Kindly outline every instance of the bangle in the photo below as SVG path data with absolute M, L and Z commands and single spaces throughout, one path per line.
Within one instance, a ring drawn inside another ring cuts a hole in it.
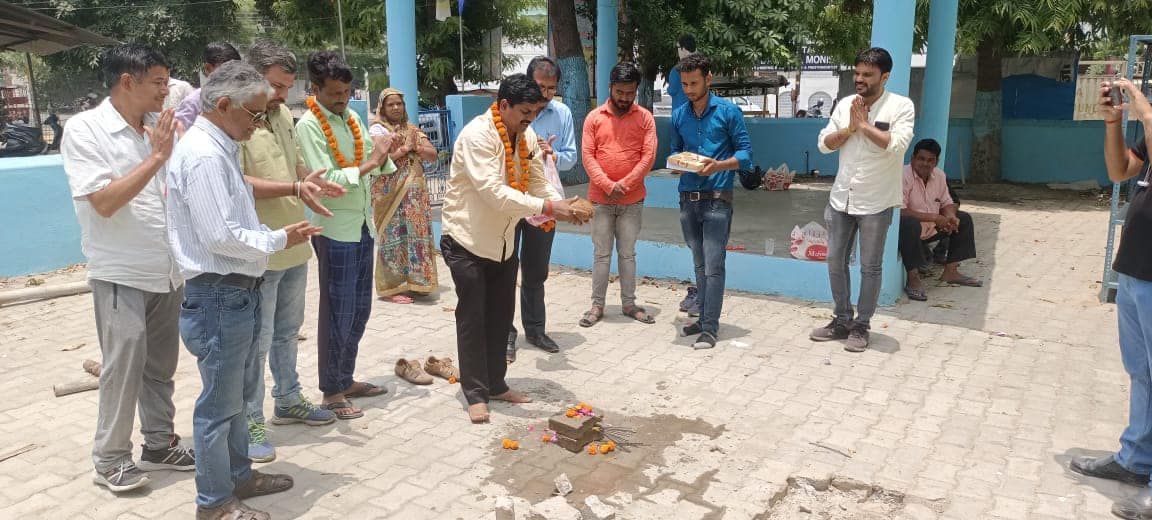
M 294 191 L 295 195 L 296 198 L 300 198 L 301 192 L 301 185 L 300 181 L 294 181 L 293 186 Z
M 543 213 L 545 215 L 552 216 L 553 212 L 553 205 L 551 200 L 544 200 Z

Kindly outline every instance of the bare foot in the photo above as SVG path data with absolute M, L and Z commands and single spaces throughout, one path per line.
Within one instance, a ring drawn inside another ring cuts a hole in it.
M 533 399 L 523 393 L 512 390 L 510 390 L 502 394 L 490 396 L 490 399 L 512 403 L 522 404 L 525 403 L 531 403 Z
M 470 420 L 472 423 L 477 424 L 485 423 L 489 422 L 489 411 L 486 403 L 477 403 L 468 406 L 467 412 Z

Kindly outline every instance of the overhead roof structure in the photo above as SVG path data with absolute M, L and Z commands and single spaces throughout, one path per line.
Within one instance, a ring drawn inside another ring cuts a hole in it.
M 84 45 L 100 46 L 115 45 L 118 41 L 75 26 L 39 12 L 7 2 L 0 1 L 0 51 L 24 52 L 40 55 L 48 55 Z

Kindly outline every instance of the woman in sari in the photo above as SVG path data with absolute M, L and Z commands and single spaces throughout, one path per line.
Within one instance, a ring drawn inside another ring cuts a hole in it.
M 377 293 L 380 299 L 402 304 L 413 303 L 412 295 L 421 296 L 432 294 L 437 288 L 435 251 L 432 234 L 430 201 L 423 170 L 423 161 L 435 161 L 438 152 L 425 134 L 408 121 L 403 95 L 399 90 L 388 88 L 381 93 L 378 107 L 369 130 L 370 135 L 394 134 L 391 157 L 396 166 L 394 174 L 378 176 L 372 187 L 374 218 L 378 239 L 375 278 Z

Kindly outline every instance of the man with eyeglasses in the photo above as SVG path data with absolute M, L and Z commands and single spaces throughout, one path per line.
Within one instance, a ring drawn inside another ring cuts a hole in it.
M 536 216 L 520 220 L 516 229 L 515 240 L 519 254 L 521 275 L 520 292 L 520 311 L 526 340 L 530 344 L 548 353 L 559 352 L 559 345 L 545 333 L 546 321 L 544 285 L 548 277 L 551 250 L 554 237 L 554 220 Z M 537 56 L 529 62 L 526 73 L 539 87 L 546 103 L 531 125 L 538 138 L 538 146 L 543 153 L 545 162 L 552 161 L 556 171 L 556 176 L 545 175 L 554 188 L 563 196 L 563 189 L 558 172 L 568 171 L 576 165 L 578 158 L 572 112 L 567 106 L 555 98 L 561 72 L 555 60 L 545 56 Z M 507 362 L 514 362 L 516 358 L 518 331 L 512 326 L 508 338 Z
M 311 249 L 307 244 L 300 244 L 271 255 L 260 290 L 261 324 L 256 361 L 251 367 L 257 390 L 247 402 L 249 438 L 248 454 L 254 462 L 270 462 L 276 458 L 276 452 L 267 434 L 264 411 L 265 389 L 263 373 L 267 363 L 273 378 L 272 394 L 275 402 L 272 420 L 274 424 L 302 423 L 315 426 L 335 422 L 335 413 L 315 405 L 302 394 L 297 371 L 297 341 L 304 317 L 305 295 Z M 339 197 L 346 191 L 343 187 L 319 177 L 326 170 L 318 169 L 310 174 L 298 149 L 292 115 L 285 102 L 295 78 L 298 63 L 291 51 L 280 45 L 267 41 L 258 41 L 249 49 L 247 62 L 257 68 L 272 87 L 267 106 L 267 115 L 248 140 L 240 144 L 242 170 L 249 183 L 275 191 L 278 185 L 282 196 L 257 199 L 256 211 L 261 223 L 274 229 L 307 219 L 303 207 L 310 202 L 320 207 L 314 196 Z M 321 213 L 331 215 L 325 208 Z
M 252 190 L 239 169 L 239 142 L 248 140 L 264 118 L 268 99 L 268 84 L 254 67 L 240 62 L 224 63 L 211 75 L 201 91 L 203 112 L 176 146 L 169 167 L 167 206 L 170 246 L 186 282 L 185 298 L 180 311 L 180 334 L 188 351 L 196 357 L 203 387 L 193 413 L 196 454 L 197 520 L 244 518 L 255 520 L 269 519 L 269 514 L 246 507 L 240 499 L 285 491 L 294 485 L 291 476 L 257 473 L 248 454 L 249 433 L 245 403 L 251 399 L 256 386 L 254 364 L 257 357 L 261 315 L 260 288 L 270 255 L 303 243 L 322 230 L 304 220 L 273 230 L 258 221 Z

